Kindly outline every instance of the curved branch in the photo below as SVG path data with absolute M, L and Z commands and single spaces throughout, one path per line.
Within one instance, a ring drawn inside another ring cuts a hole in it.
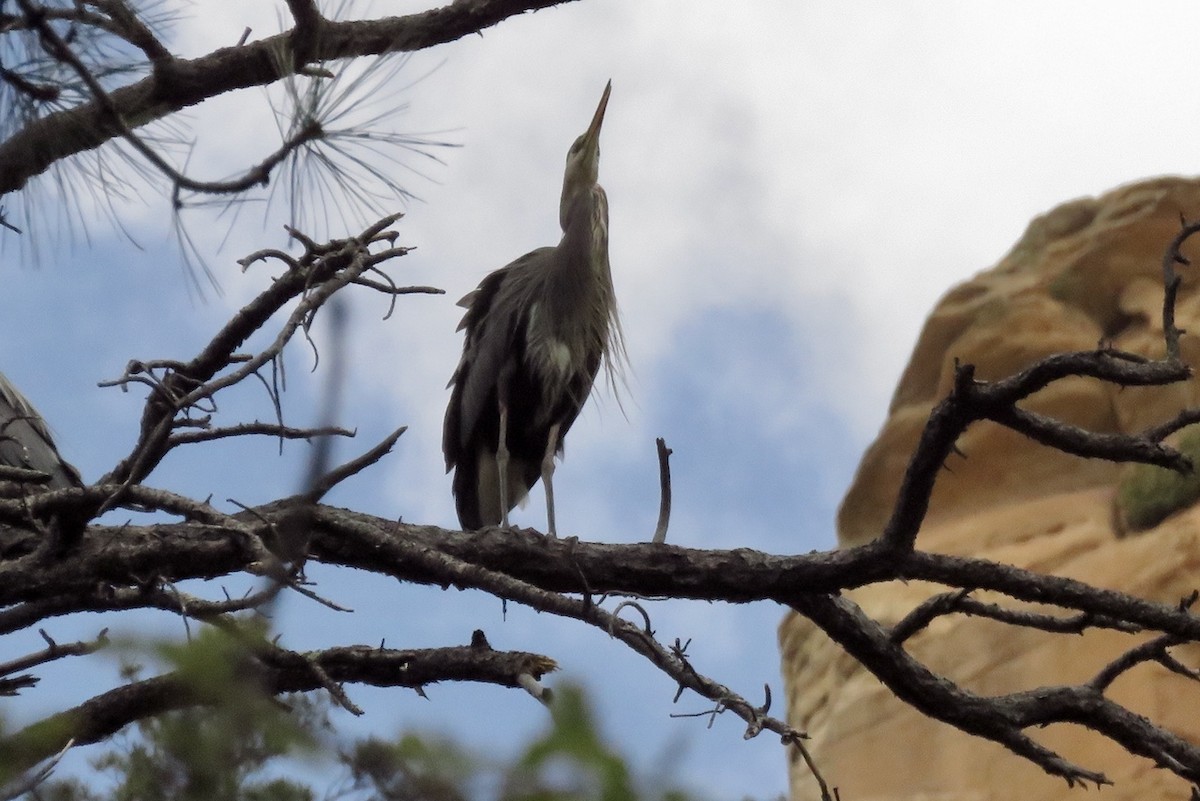
M 0 195 L 23 188 L 28 181 L 59 160 L 99 146 L 122 133 L 113 117 L 135 128 L 230 91 L 269 84 L 296 70 L 297 65 L 283 66 L 277 54 L 288 51 L 295 38 L 291 30 L 247 45 L 223 48 L 196 59 L 161 59 L 147 78 L 108 93 L 109 104 L 99 99 L 34 120 L 0 145 Z M 336 21 L 305 17 L 303 21 L 313 44 L 306 63 L 387 53 L 416 51 L 481 32 L 515 15 L 561 4 L 572 0 L 457 0 L 443 7 L 409 15 L 366 21 Z
M 1056 722 L 1079 723 L 1110 738 L 1130 752 L 1146 757 L 1193 782 L 1200 781 L 1200 748 L 1107 699 L 1098 688 L 1089 684 L 1071 687 L 1046 687 L 987 699 L 965 690 L 929 670 L 888 637 L 887 632 L 844 596 L 810 595 L 797 599 L 796 610 L 808 617 L 900 698 L 928 716 L 948 723 L 959 729 L 997 742 L 1071 784 L 1080 782 L 1109 783 L 1103 774 L 1080 768 L 1030 738 L 1023 730 Z
M 1090 628 L 1105 628 L 1130 633 L 1142 631 L 1141 627 L 1123 620 L 1082 612 L 1069 616 L 1061 616 L 1004 608 L 997 604 L 981 602 L 969 597 L 972 589 L 966 588 L 929 597 L 891 628 L 889 635 L 893 642 L 901 644 L 926 627 L 937 617 L 958 613 L 995 620 L 1003 623 L 1057 633 L 1081 633 Z
M 1177 360 L 1148 361 L 1140 357 L 1103 348 L 1097 350 L 1051 355 L 1006 379 L 989 384 L 975 381 L 973 365 L 957 365 L 952 391 L 932 412 L 906 470 L 894 510 L 880 538 L 888 547 L 911 551 L 926 513 L 939 470 L 960 436 L 977 420 L 991 419 L 1038 440 L 1080 456 L 1156 464 L 1186 470 L 1190 462 L 1154 438 L 1156 430 L 1144 435 L 1116 435 L 1091 432 L 1018 409 L 1015 405 L 1054 382 L 1072 376 L 1092 377 L 1121 386 L 1160 386 L 1185 380 L 1191 376 L 1190 368 Z

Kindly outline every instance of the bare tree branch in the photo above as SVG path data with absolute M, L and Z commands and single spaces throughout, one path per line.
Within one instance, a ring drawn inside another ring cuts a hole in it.
M 891 629 L 890 636 L 893 642 L 901 644 L 926 627 L 937 617 L 957 613 L 991 619 L 1008 624 L 1058 633 L 1081 633 L 1089 628 L 1107 628 L 1129 633 L 1141 631 L 1141 627 L 1123 620 L 1096 615 L 1086 612 L 1068 616 L 1035 613 L 1030 611 L 1010 609 L 996 604 L 984 603 L 970 597 L 971 589 L 966 588 L 933 596 L 917 607 Z
M 176 414 L 211 399 L 219 391 L 240 382 L 274 361 L 298 330 L 309 325 L 318 309 L 341 288 L 351 283 L 365 271 L 407 252 L 404 248 L 390 247 L 374 254 L 369 249 L 378 242 L 393 242 L 396 235 L 385 230 L 401 216 L 392 215 L 367 228 L 360 236 L 319 246 L 308 242 L 307 251 L 299 260 L 287 259 L 297 267 L 279 276 L 266 290 L 237 314 L 194 360 L 174 367 L 164 379 L 154 381 L 155 392 L 143 415 L 140 438 L 132 451 L 101 482 L 130 484 L 148 475 L 171 448 L 171 434 Z M 265 350 L 248 358 L 234 359 L 234 355 L 250 335 L 264 326 L 288 301 L 303 296 L 273 341 Z M 144 362 L 133 362 L 126 371 L 125 381 L 145 371 Z M 274 255 L 273 253 L 250 256 L 243 264 Z M 236 363 L 237 367 L 218 378 L 218 372 Z
M 440 8 L 404 16 L 365 21 L 332 21 L 305 11 L 306 2 L 291 5 L 298 29 L 240 46 L 224 48 L 200 58 L 187 60 L 157 54 L 153 73 L 137 82 L 98 96 L 86 103 L 36 119 L 0 145 L 0 195 L 23 188 L 30 178 L 45 171 L 51 164 L 121 136 L 123 125 L 140 126 L 230 91 L 269 84 L 296 71 L 296 64 L 281 63 L 277 54 L 291 51 L 298 35 L 313 43 L 306 63 L 419 50 L 474 34 L 519 14 L 558 5 L 571 0 L 458 0 Z M 38 15 L 38 10 L 27 0 L 22 0 L 27 14 Z
M 89 654 L 108 646 L 107 629 L 101 631 L 95 640 L 90 642 L 79 642 L 60 644 L 56 642 L 43 630 L 39 632 L 47 644 L 47 648 L 32 654 L 0 664 L 0 676 L 6 676 L 17 671 L 28 670 L 42 664 L 69 656 L 79 656 Z
M 260 661 L 256 667 L 261 688 L 269 695 L 324 689 L 324 679 L 383 687 L 422 688 L 441 681 L 472 681 L 518 688 L 518 675 L 540 676 L 557 668 L 552 659 L 534 653 L 473 648 L 469 646 L 401 650 L 352 645 L 287 656 L 276 654 L 269 663 Z M 222 698 L 205 696 L 193 682 L 175 673 L 120 686 L 73 708 L 50 717 L 0 741 L 9 762 L 8 768 L 35 765 L 61 748 L 64 741 L 73 740 L 76 745 L 86 745 L 106 739 L 133 722 L 178 709 L 219 704 Z
M 666 447 L 665 440 L 661 437 L 656 439 L 656 448 L 658 456 L 660 479 L 660 509 L 657 525 L 651 541 L 655 543 L 665 542 L 671 511 L 671 487 L 669 461 L 672 450 Z

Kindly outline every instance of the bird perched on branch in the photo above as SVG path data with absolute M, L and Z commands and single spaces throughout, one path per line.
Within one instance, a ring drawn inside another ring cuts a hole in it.
M 80 487 L 84 485 L 79 472 L 62 458 L 58 451 L 46 422 L 31 404 L 4 375 L 0 373 L 0 465 L 34 471 L 48 477 L 29 480 L 27 491 L 31 493 L 47 489 L 60 489 Z M 91 516 L 87 511 L 75 508 L 57 508 L 47 515 L 49 552 L 60 556 L 80 540 Z
M 43 487 L 54 489 L 83 486 L 80 474 L 73 466 L 63 460 L 58 451 L 45 421 L 32 405 L 4 375 L 0 373 L 0 464 L 44 473 L 50 477 Z
M 588 129 L 574 141 L 567 155 L 559 214 L 563 234 L 558 246 L 538 248 L 490 274 L 458 304 L 467 309 L 458 330 L 466 329 L 463 354 L 448 386 L 454 387 L 445 418 L 443 446 L 448 471 L 454 469 L 453 488 L 459 520 L 466 531 L 497 524 L 508 526 L 508 515 L 540 477 L 545 487 L 549 535 L 556 535 L 552 479 L 555 456 L 563 452 L 563 439 L 587 399 L 602 360 L 613 384 L 614 361 L 623 359 L 624 351 L 608 257 L 608 208 L 606 194 L 598 182 L 599 136 L 611 90 L 608 82 Z

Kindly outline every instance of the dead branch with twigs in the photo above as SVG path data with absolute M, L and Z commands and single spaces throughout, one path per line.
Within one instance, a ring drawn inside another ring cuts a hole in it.
M 921 551 L 916 541 L 943 465 L 968 427 L 986 419 L 1067 454 L 1188 471 L 1194 466 L 1164 439 L 1200 419 L 1200 409 L 1189 409 L 1136 435 L 1095 432 L 1023 409 L 1020 403 L 1053 383 L 1081 375 L 1122 387 L 1163 386 L 1189 379 L 1174 319 L 1183 243 L 1200 232 L 1200 223 L 1185 223 L 1163 255 L 1163 358 L 1151 359 L 1105 347 L 1048 357 L 1001 381 L 977 381 L 971 364 L 958 365 L 950 394 L 932 411 L 909 465 L 890 519 L 871 544 L 840 551 L 782 556 L 749 550 L 698 550 L 664 542 L 670 510 L 669 450 L 659 441 L 662 508 L 653 542 L 624 545 L 547 539 L 533 531 L 492 528 L 469 533 L 389 520 L 320 503 L 329 490 L 386 457 L 404 428 L 338 466 L 318 447 L 306 484 L 295 495 L 235 511 L 147 484 L 168 454 L 186 454 L 217 440 L 256 436 L 316 440 L 354 436 L 331 419 L 312 429 L 285 425 L 280 398 L 282 354 L 348 291 L 378 293 L 393 307 L 398 296 L 438 290 L 399 284 L 389 270 L 404 253 L 392 214 L 348 237 L 321 243 L 297 227 L 288 230 L 300 253 L 266 248 L 242 259 L 243 269 L 279 272 L 189 360 L 138 359 L 105 385 L 146 395 L 133 445 L 97 483 L 83 487 L 47 488 L 47 474 L 18 468 L 0 469 L 0 636 L 40 630 L 47 647 L 0 663 L 0 695 L 17 695 L 38 680 L 32 672 L 58 659 L 90 659 L 108 643 L 103 631 L 93 641 L 59 644 L 45 628 L 53 618 L 82 612 L 156 610 L 180 617 L 189 638 L 217 631 L 235 646 L 230 657 L 267 697 L 287 692 L 326 692 L 341 708 L 358 713 L 349 684 L 420 689 L 437 681 L 473 681 L 523 689 L 542 702 L 553 697 L 542 680 L 556 665 L 551 655 L 493 650 L 481 631 L 468 644 L 409 650 L 338 642 L 308 653 L 289 649 L 266 637 L 258 618 L 282 593 L 297 593 L 335 609 L 345 609 L 304 579 L 305 561 L 367 571 L 405 583 L 472 589 L 601 630 L 688 692 L 702 699 L 701 719 L 729 712 L 744 721 L 746 738 L 770 731 L 806 760 L 825 799 L 835 795 L 805 748 L 805 733 L 793 722 L 770 716 L 770 687 L 759 705 L 696 668 L 686 640 L 655 632 L 651 601 L 770 602 L 808 618 L 900 699 L 932 718 L 1003 746 L 1071 785 L 1108 783 L 1102 766 L 1080 765 L 1040 743 L 1028 731 L 1057 722 L 1086 727 L 1193 784 L 1200 785 L 1200 746 L 1113 701 L 1106 692 L 1117 678 L 1149 662 L 1192 680 L 1200 676 L 1170 649 L 1200 640 L 1194 595 L 1170 605 L 990 561 Z M 0 38 L 22 42 L 23 58 L 0 67 L 0 89 L 15 110 L 0 136 L 0 195 L 15 192 L 67 159 L 82 159 L 103 146 L 125 143 L 142 168 L 165 180 L 176 212 L 190 195 L 237 194 L 265 183 L 335 134 L 298 89 L 275 148 L 231 180 L 208 181 L 189 176 L 147 130 L 177 111 L 228 92 L 289 79 L 337 80 L 323 64 L 338 59 L 412 51 L 479 32 L 517 14 L 558 4 L 564 0 L 460 0 L 426 12 L 374 20 L 328 20 L 311 0 L 290 0 L 290 29 L 188 60 L 171 53 L 158 26 L 124 0 L 56 4 L 21 0 L 0 8 Z M 1099 627 L 1131 635 L 1130 647 L 1087 680 L 984 697 L 932 669 L 904 648 L 911 637 L 948 615 L 969 615 L 1062 637 Z M 104 740 L 128 725 L 176 709 L 210 706 L 220 701 L 181 674 L 166 673 L 115 687 L 0 740 L 0 796 L 34 788 L 68 749 Z M 873 619 L 843 591 L 891 580 L 922 580 L 946 587 L 891 627 Z M 218 421 L 226 391 L 256 381 L 266 389 L 273 421 Z M 96 518 L 113 509 L 159 512 L 170 520 L 143 525 L 101 526 Z M 108 37 L 139 54 L 136 64 L 105 64 L 93 44 Z M 263 579 L 241 597 L 220 597 L 214 582 L 234 574 Z M 0 204 L 0 236 L 22 235 Z M 273 331 L 265 347 L 247 352 L 247 341 Z
M 82 611 L 156 609 L 178 615 L 191 626 L 220 629 L 244 644 L 241 658 L 256 662 L 268 692 L 325 691 L 346 709 L 356 709 L 346 682 L 417 687 L 435 681 L 484 681 L 527 690 L 543 701 L 550 696 L 541 678 L 554 667 L 553 657 L 450 646 L 424 653 L 348 645 L 302 654 L 268 642 L 246 625 L 244 616 L 262 609 L 283 592 L 299 592 L 337 609 L 336 599 L 323 599 L 296 571 L 307 560 L 382 574 L 399 582 L 474 589 L 600 629 L 712 706 L 701 717 L 728 712 L 744 719 L 747 738 L 770 730 L 813 766 L 800 729 L 770 714 L 770 690 L 761 706 L 698 671 L 678 638 L 671 646 L 658 639 L 646 599 L 776 603 L 811 620 L 906 703 L 969 734 L 993 740 L 1070 783 L 1106 784 L 1104 771 L 1074 763 L 1036 741 L 1026 730 L 1056 722 L 1085 726 L 1192 782 L 1200 781 L 1200 748 L 1106 697 L 1115 678 L 1149 661 L 1195 680 L 1197 672 L 1171 655 L 1171 647 L 1200 640 L 1200 620 L 1192 612 L 1194 597 L 1170 606 L 986 560 L 922 552 L 915 541 L 937 474 L 961 433 L 976 420 L 991 419 L 1081 456 L 1190 468 L 1185 458 L 1162 440 L 1192 417 L 1188 413 L 1136 435 L 1099 434 L 1016 409 L 1027 395 L 1068 376 L 1089 375 L 1123 386 L 1167 384 L 1188 377 L 1190 369 L 1172 357 L 1151 361 L 1107 349 L 1048 357 L 1014 376 L 992 383 L 975 382 L 969 366 L 960 366 L 953 391 L 932 413 L 910 464 L 893 516 L 876 541 L 850 550 L 800 555 L 694 549 L 658 542 L 622 545 L 547 539 L 530 530 L 485 529 L 471 534 L 391 521 L 319 504 L 326 491 L 386 456 L 401 431 L 346 464 L 317 471 L 304 492 L 235 513 L 143 484 L 169 451 L 204 446 L 207 430 L 225 436 L 344 436 L 352 433 L 332 426 L 308 430 L 263 423 L 213 426 L 221 392 L 267 370 L 334 297 L 352 286 L 396 296 L 415 290 L 387 281 L 358 281 L 402 256 L 391 216 L 348 238 L 321 244 L 293 231 L 302 255 L 265 250 L 242 260 L 246 269 L 268 259 L 283 269 L 189 361 L 134 361 L 111 386 L 145 388 L 147 396 L 136 443 L 109 473 L 91 487 L 49 490 L 20 482 L 0 494 L 0 635 L 46 625 L 50 618 Z M 928 668 L 903 648 L 906 641 L 940 616 L 962 614 L 986 617 L 1002 624 L 1069 636 L 1095 627 L 1153 637 L 1129 649 L 1086 682 L 983 697 Z M 57 739 L 41 737 L 40 723 L 0 744 L 6 753 L 21 754 L 20 770 L 32 770 L 69 741 L 84 746 L 146 716 L 210 701 L 182 689 L 179 677 L 163 676 L 113 690 L 56 721 L 73 721 Z M 55 511 L 84 509 L 92 517 L 110 508 L 151 509 L 175 515 L 180 522 L 114 528 L 91 523 L 66 560 L 51 556 L 40 520 Z M 890 629 L 871 618 L 841 591 L 891 579 L 930 581 L 952 589 L 923 603 Z M 180 591 L 184 580 L 211 580 L 240 573 L 266 577 L 268 585 L 243 597 L 215 600 Z M 57 645 L 46 635 L 50 648 L 9 662 L 10 673 L 34 669 L 52 658 L 85 658 L 104 642 Z M 263 351 L 241 352 L 250 334 L 272 324 L 277 332 Z M 1169 248 L 1164 264 L 1167 287 L 1173 282 L 1182 237 Z M 978 601 L 976 592 L 990 592 L 1017 605 Z M 403 677 L 380 678 L 400 662 L 409 666 Z M 162 700 L 163 686 L 174 688 L 169 703 Z M 1018 605 L 1038 603 L 1037 613 Z

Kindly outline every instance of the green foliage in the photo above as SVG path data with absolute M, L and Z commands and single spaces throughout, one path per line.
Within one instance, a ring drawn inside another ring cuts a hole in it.
M 471 798 L 471 786 L 484 768 L 480 761 L 451 740 L 410 734 L 403 735 L 394 742 L 371 738 L 357 742 L 350 751 L 341 757 L 350 771 L 352 789 L 369 791 L 369 798 L 384 801 L 395 799 L 427 799 L 431 801 L 455 801 Z
M 581 687 L 567 687 L 556 693 L 552 710 L 552 728 L 544 735 L 530 744 L 518 762 L 505 798 L 593 798 L 599 801 L 630 801 L 637 798 L 628 767 L 623 759 L 603 742 Z M 535 788 L 540 784 L 539 780 L 562 766 L 569 767 L 562 791 L 550 794 L 521 792 L 527 787 Z
M 353 790 L 368 792 L 367 798 L 380 801 L 470 801 L 492 799 L 499 801 L 635 801 L 646 798 L 664 801 L 687 801 L 695 797 L 680 788 L 670 787 L 662 775 L 636 780 L 625 757 L 606 742 L 595 722 L 593 712 L 582 687 L 568 685 L 555 688 L 549 728 L 529 743 L 512 763 L 498 763 L 472 753 L 453 741 L 408 733 L 393 743 L 372 739 L 359 742 L 343 759 L 351 772 Z
M 1171 470 L 1154 466 L 1137 464 L 1127 467 L 1118 487 L 1116 503 L 1119 520 L 1127 532 L 1138 532 L 1154 527 L 1175 512 L 1190 506 L 1200 499 L 1200 471 L 1181 474 Z M 1200 466 L 1200 424 L 1183 429 L 1176 447 Z
M 186 644 L 161 644 L 155 647 L 159 657 L 167 663 L 204 704 L 146 720 L 138 725 L 138 734 L 123 749 L 111 751 L 93 761 L 95 767 L 116 777 L 111 801 L 311 801 L 315 797 L 309 787 L 263 775 L 269 762 L 284 755 L 303 756 L 317 753 L 319 732 L 329 729 L 325 708 L 302 696 L 291 697 L 285 705 L 261 692 L 245 650 L 254 645 L 258 632 L 246 626 L 236 637 L 216 629 L 208 629 Z
M 310 789 L 297 783 L 260 776 L 269 762 L 277 757 L 311 751 L 314 741 L 307 727 L 320 724 L 324 714 L 305 698 L 290 699 L 290 711 L 259 704 L 241 711 L 225 705 L 210 709 L 198 708 L 165 715 L 139 725 L 140 738 L 128 744 L 127 749 L 107 753 L 93 762 L 96 768 L 113 774 L 118 778 L 110 799 L 117 801 L 310 801 L 315 797 Z

